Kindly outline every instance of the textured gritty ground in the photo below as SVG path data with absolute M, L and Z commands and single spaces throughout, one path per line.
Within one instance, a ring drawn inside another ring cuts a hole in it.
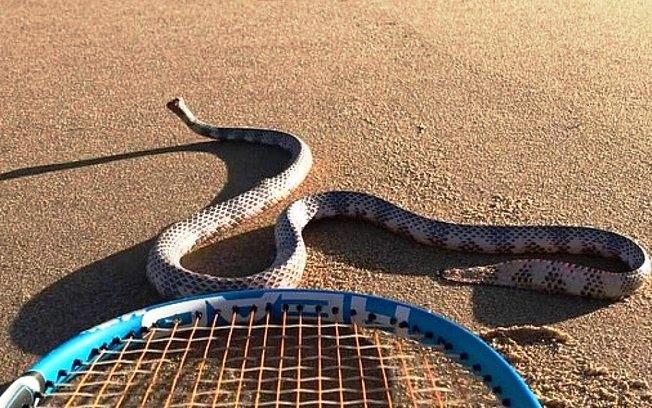
M 210 143 L 189 132 L 163 106 L 173 96 L 182 94 L 200 117 L 223 124 L 280 128 L 303 136 L 317 157 L 311 176 L 296 195 L 330 189 L 356 189 L 378 194 L 422 214 L 460 222 L 589 224 L 627 233 L 652 248 L 651 154 L 652 12 L 649 2 L 570 2 L 440 3 L 327 2 L 232 4 L 160 2 L 143 7 L 136 2 L 72 2 L 4 1 L 0 13 L 0 157 L 0 305 L 0 384 L 11 380 L 42 354 L 77 331 L 116 315 L 159 300 L 143 278 L 144 258 L 151 239 L 164 227 L 209 203 L 233 196 L 283 167 L 284 153 L 259 146 Z M 610 303 L 497 288 L 446 285 L 433 275 L 440 268 L 496 259 L 432 250 L 361 223 L 336 221 L 317 224 L 306 232 L 311 254 L 303 285 L 331 287 L 374 293 L 418 303 L 455 319 L 479 332 L 514 325 L 551 325 L 554 331 L 494 338 L 494 342 L 509 356 L 548 406 L 652 406 L 652 285 L 625 301 Z M 205 270 L 218 263 L 220 273 L 247 274 L 266 266 L 273 255 L 273 221 L 281 206 L 186 261 L 188 265 Z

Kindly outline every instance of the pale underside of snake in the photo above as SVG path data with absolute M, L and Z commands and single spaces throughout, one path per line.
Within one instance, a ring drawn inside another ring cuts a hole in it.
M 457 282 L 488 284 L 591 297 L 615 299 L 630 295 L 644 283 L 651 271 L 650 258 L 644 248 L 628 237 L 609 231 L 586 227 L 562 226 L 511 226 L 467 225 L 438 221 L 417 215 L 380 198 L 362 193 L 342 191 L 332 191 L 307 196 L 292 203 L 280 215 L 275 226 L 276 254 L 274 261 L 267 269 L 247 277 L 223 277 L 193 272 L 181 266 L 182 257 L 221 233 L 262 212 L 285 198 L 305 179 L 312 165 L 312 155 L 308 146 L 298 137 L 282 132 L 264 129 L 222 128 L 199 121 L 180 99 L 174 99 L 167 106 L 195 132 L 212 139 L 242 141 L 278 146 L 291 153 L 290 165 L 278 175 L 265 179 L 253 188 L 231 199 L 205 208 L 185 220 L 173 224 L 159 236 L 149 254 L 146 269 L 148 279 L 163 296 L 170 298 L 227 290 L 255 288 L 295 287 L 301 279 L 308 255 L 301 231 L 312 220 L 330 217 L 349 217 L 367 220 L 400 234 L 406 235 L 421 243 L 449 249 L 496 254 L 581 254 L 619 260 L 627 267 L 625 271 L 611 271 L 550 259 L 517 259 L 491 265 L 441 271 L 438 276 Z

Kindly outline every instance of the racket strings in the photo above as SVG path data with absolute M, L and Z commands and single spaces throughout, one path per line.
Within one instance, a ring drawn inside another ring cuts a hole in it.
M 266 407 L 426 407 L 465 406 L 453 397 L 445 380 L 450 373 L 449 368 L 436 372 L 440 360 L 431 358 L 441 353 L 366 327 L 323 321 L 322 316 L 306 318 L 300 313 L 284 311 L 279 322 L 272 324 L 269 312 L 256 322 L 254 312 L 250 312 L 244 321 L 234 313 L 227 320 L 216 314 L 207 325 L 198 316 L 189 326 L 181 326 L 179 321 L 169 328 L 152 328 L 140 338 L 129 337 L 110 350 L 103 350 L 68 376 L 65 382 L 55 385 L 55 390 L 44 403 L 51 407 Z

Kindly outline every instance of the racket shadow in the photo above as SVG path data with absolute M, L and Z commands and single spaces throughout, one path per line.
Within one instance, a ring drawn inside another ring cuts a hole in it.
M 144 271 L 147 254 L 152 245 L 152 238 L 71 272 L 40 292 L 21 307 L 9 330 L 13 342 L 24 351 L 35 354 L 43 354 L 81 331 L 127 312 L 163 301 L 146 279 Z M 234 142 L 224 143 L 210 141 L 127 153 L 66 163 L 31 167 L 0 174 L 0 180 L 8 180 L 125 160 L 131 160 L 141 157 L 188 152 L 213 154 L 227 166 L 227 182 L 212 200 L 211 204 L 224 201 L 250 189 L 262 179 L 283 170 L 286 155 L 278 148 Z
M 12 340 L 27 352 L 42 354 L 79 332 L 123 313 L 162 301 L 146 279 L 144 272 L 146 256 L 153 241 L 149 240 L 82 268 L 68 275 L 43 291 L 24 305 L 11 328 Z M 495 262 L 495 258 L 425 247 L 368 224 L 347 221 L 327 220 L 309 228 L 306 237 L 309 249 L 337 255 L 348 263 L 362 269 L 379 270 L 386 274 L 428 276 L 446 286 L 454 285 L 438 278 L 436 272 L 444 268 L 459 268 Z M 536 325 L 551 324 L 587 314 L 609 305 L 608 301 L 545 294 L 528 291 L 482 285 L 470 287 L 474 315 L 480 322 L 489 326 Z M 230 237 L 195 251 L 184 260 L 184 266 L 199 272 L 216 273 L 226 276 L 244 276 L 260 271 L 270 264 L 274 256 L 274 229 L 270 226 Z

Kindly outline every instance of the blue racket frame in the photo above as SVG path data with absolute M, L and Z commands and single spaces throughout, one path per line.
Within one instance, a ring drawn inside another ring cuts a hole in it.
M 52 386 L 64 379 L 83 362 L 88 360 L 99 348 L 108 347 L 131 334 L 138 334 L 143 328 L 172 326 L 176 322 L 191 324 L 195 316 L 200 316 L 204 324 L 210 325 L 216 314 L 225 322 L 229 321 L 236 312 L 244 321 L 255 306 L 256 319 L 264 317 L 267 308 L 277 319 L 285 309 L 291 315 L 301 313 L 304 318 L 316 317 L 318 312 L 333 321 L 366 325 L 372 322 L 374 327 L 402 336 L 419 336 L 422 344 L 443 346 L 445 353 L 459 357 L 460 362 L 476 375 L 481 377 L 489 388 L 497 395 L 505 406 L 530 408 L 541 407 L 536 397 L 513 367 L 498 353 L 480 338 L 465 328 L 439 315 L 412 305 L 378 297 L 355 293 L 318 290 L 290 289 L 264 289 L 227 292 L 191 297 L 160 304 L 126 314 L 85 331 L 58 347 L 44 357 L 10 387 L 0 398 L 0 407 L 13 407 L 12 402 L 23 402 L 29 393 L 32 399 L 52 391 Z

